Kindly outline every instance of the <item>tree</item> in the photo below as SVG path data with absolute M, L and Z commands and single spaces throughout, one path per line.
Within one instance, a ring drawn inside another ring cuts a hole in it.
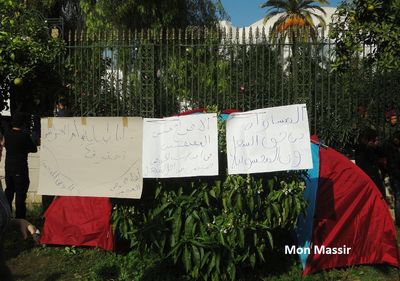
M 35 11 L 41 15 L 45 18 L 52 19 L 62 19 L 63 28 L 65 32 L 72 30 L 83 30 L 85 23 L 85 16 L 81 8 L 80 4 L 80 0 L 24 0 L 23 2 L 27 9 Z M 68 33 L 64 33 L 64 38 L 67 38 Z
M 368 58 L 368 62 L 387 70 L 400 70 L 400 0 L 355 0 L 353 1 L 343 2 L 338 8 L 334 17 L 330 33 L 330 37 L 335 40 L 337 52 L 337 57 L 335 65 L 336 68 L 348 68 L 350 65 L 351 58 L 359 57 L 359 53 L 365 45 L 374 46 L 369 49 Z
M 281 42 L 285 42 L 287 38 L 291 44 L 295 44 L 298 38 L 302 38 L 302 41 L 316 40 L 318 33 L 317 27 L 315 25 L 312 17 L 317 18 L 320 26 L 325 27 L 326 23 L 323 17 L 315 12 L 320 11 L 324 16 L 326 13 L 316 2 L 320 4 L 328 4 L 328 1 L 324 0 L 310 1 L 312 0 L 269 0 L 262 4 L 261 8 L 268 8 L 266 15 L 264 18 L 264 23 L 268 22 L 273 16 L 280 15 L 276 22 L 273 24 L 271 32 L 272 38 L 274 38 Z
M 107 28 L 115 27 L 121 29 L 164 28 L 183 28 L 189 26 L 206 26 L 215 25 L 219 19 L 227 17 L 220 0 L 172 0 L 168 1 L 150 0 L 101 0 L 97 1 L 81 0 L 81 7 L 86 15 L 86 25 L 90 31 L 98 31 Z
M 40 78 L 44 75 L 51 76 L 55 73 L 56 60 L 62 48 L 62 43 L 56 39 L 50 38 L 48 28 L 43 18 L 31 11 L 26 9 L 25 5 L 18 1 L 4 0 L 0 0 L 0 20 L 1 24 L 0 31 L 0 110 L 4 109 L 7 100 L 11 97 L 12 104 L 21 109 L 23 100 L 27 106 L 40 105 L 41 101 L 40 98 L 43 93 L 36 90 L 33 86 L 44 89 L 49 87 L 49 85 L 40 85 L 43 83 Z

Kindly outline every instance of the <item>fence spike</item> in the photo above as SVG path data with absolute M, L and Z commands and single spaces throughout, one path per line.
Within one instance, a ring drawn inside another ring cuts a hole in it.
M 142 42 L 145 38 L 145 32 L 144 28 L 141 28 L 140 33 L 140 39 Z
M 264 25 L 262 28 L 262 34 L 261 34 L 263 42 L 267 41 L 266 40 L 265 27 Z
M 236 38 L 235 38 L 238 43 L 239 41 L 239 36 L 240 28 L 236 28 Z

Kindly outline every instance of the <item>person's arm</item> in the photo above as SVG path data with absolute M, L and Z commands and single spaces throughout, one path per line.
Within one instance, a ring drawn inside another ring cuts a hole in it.
M 0 136 L 0 161 L 2 160 L 2 156 L 3 148 L 5 143 L 4 141 L 4 137 L 1 133 Z
M 27 139 L 26 144 L 27 148 L 27 152 L 30 153 L 30 152 L 33 153 L 37 152 L 37 147 L 35 143 L 34 143 L 29 135 L 27 135 Z
M 393 149 L 392 147 L 388 146 L 385 150 L 385 154 L 387 158 L 387 171 L 390 177 L 394 177 L 398 179 L 400 179 L 400 158 L 398 150 L 395 148 Z
M 36 233 L 37 229 L 35 226 L 28 221 L 24 219 L 11 219 L 10 223 L 18 226 L 24 239 L 26 239 L 29 237 L 29 233 L 31 235 L 33 235 Z

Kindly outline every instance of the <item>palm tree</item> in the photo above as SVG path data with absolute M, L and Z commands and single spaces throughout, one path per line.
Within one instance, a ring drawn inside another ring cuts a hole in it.
M 264 18 L 264 23 L 268 22 L 273 17 L 276 15 L 280 15 L 278 19 L 274 23 L 271 30 L 271 37 L 272 39 L 285 42 L 287 38 L 291 44 L 295 44 L 298 38 L 303 42 L 315 41 L 318 35 L 318 30 L 313 21 L 314 16 L 319 22 L 319 26 L 325 28 L 326 24 L 323 15 L 326 15 L 325 11 L 317 4 L 328 4 L 328 1 L 324 0 L 310 1 L 312 0 L 269 0 L 262 4 L 261 8 L 268 8 L 266 15 Z M 317 11 L 321 11 L 322 15 L 316 13 Z

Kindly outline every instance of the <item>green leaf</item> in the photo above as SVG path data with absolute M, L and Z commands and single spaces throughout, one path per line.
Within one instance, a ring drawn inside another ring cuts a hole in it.
M 210 190 L 210 192 L 209 192 L 212 197 L 216 199 L 217 198 L 214 190 Z
M 235 263 L 230 262 L 227 268 L 227 271 L 229 276 L 231 280 L 236 280 L 236 268 L 234 264 Z
M 225 240 L 222 232 L 219 232 L 219 242 L 223 245 L 225 246 Z
M 275 178 L 272 178 L 268 180 L 268 184 L 269 192 L 272 192 L 274 190 Z
M 205 208 L 202 207 L 200 212 L 201 214 L 201 219 L 206 226 L 209 222 L 210 224 L 210 220 L 208 212 L 209 210 Z
M 205 264 L 209 261 L 209 256 L 213 254 L 210 252 L 206 252 L 204 255 L 204 256 L 201 261 L 201 268 L 203 268 Z M 210 265 L 209 263 L 209 267 L 210 269 Z
M 239 245 L 240 247 L 244 247 L 245 243 L 245 237 L 244 230 L 241 228 L 238 229 L 239 237 Z
M 215 266 L 217 273 L 220 273 L 221 272 L 220 267 L 221 257 L 219 253 L 216 255 L 215 262 Z
M 215 184 L 214 188 L 216 197 L 219 197 L 221 193 L 221 181 L 216 181 Z
M 237 191 L 233 190 L 229 193 L 229 195 L 226 202 L 227 208 L 227 209 L 231 209 L 233 208 L 232 199 L 236 192 Z
M 197 220 L 199 221 L 200 219 L 198 212 L 195 210 L 192 212 L 193 217 Z
M 156 217 L 157 216 L 161 213 L 167 208 L 171 206 L 170 205 L 173 203 L 168 202 L 155 209 L 153 215 L 152 213 L 152 217 Z
M 256 247 L 258 254 L 262 262 L 265 262 L 265 260 L 264 256 L 262 252 L 262 248 L 260 247 Z
M 203 195 L 204 200 L 207 206 L 210 206 L 208 194 L 207 192 L 204 192 Z
M 257 232 L 254 232 L 253 234 L 253 238 L 254 246 L 257 247 L 258 243 L 258 237 Z
M 229 209 L 228 206 L 227 202 L 227 198 L 225 197 L 223 197 L 222 200 L 222 204 L 224 209 Z
M 193 225 L 191 233 L 191 237 L 195 236 L 196 231 L 197 227 L 197 222 L 194 222 Z
M 194 220 L 192 215 L 190 215 L 186 218 L 185 225 L 185 234 L 184 232 L 185 237 L 191 237 L 193 232 Z
M 253 212 L 254 210 L 254 197 L 250 194 L 248 199 L 249 201 L 249 208 L 250 212 Z
M 212 253 L 212 257 L 210 262 L 208 266 L 207 275 L 211 275 L 210 274 L 214 269 L 216 266 L 216 253 Z
M 287 221 L 290 210 L 289 199 L 287 198 L 285 198 L 284 202 L 283 217 L 283 223 L 285 223 Z
M 155 199 L 157 199 L 161 193 L 162 189 L 161 188 L 157 188 L 155 194 Z
M 191 248 L 192 246 L 192 255 L 195 268 L 196 267 L 200 268 L 201 262 L 201 257 L 200 252 L 198 248 L 196 246 L 192 245 Z
M 243 205 L 242 196 L 239 192 L 236 199 L 236 207 L 238 211 L 242 211 L 243 209 Z
M 273 237 L 270 231 L 266 231 L 266 232 L 270 246 L 271 246 L 271 250 L 272 249 L 274 248 Z
M 173 229 L 172 236 L 174 239 L 174 241 L 179 241 L 180 234 L 181 230 L 182 222 L 182 210 L 179 206 L 179 208 L 177 208 L 173 215 Z M 170 246 L 174 246 L 173 244 Z
M 249 258 L 250 264 L 252 268 L 255 268 L 256 262 L 256 257 L 253 255 L 252 254 Z
M 271 222 L 271 216 L 272 218 L 271 212 L 271 208 L 267 208 L 266 211 L 266 221 L 270 226 Z
M 185 245 L 184 250 L 183 259 L 184 259 L 183 261 L 186 273 L 189 273 L 191 270 L 191 253 L 188 248 L 187 245 Z
M 278 218 L 281 218 L 281 214 L 279 209 L 279 205 L 277 203 L 273 203 L 272 206 L 272 208 L 275 214 Z
M 204 250 L 202 246 L 200 248 L 199 246 L 199 251 L 200 263 L 199 267 L 203 267 L 202 266 L 201 264 L 204 257 Z

